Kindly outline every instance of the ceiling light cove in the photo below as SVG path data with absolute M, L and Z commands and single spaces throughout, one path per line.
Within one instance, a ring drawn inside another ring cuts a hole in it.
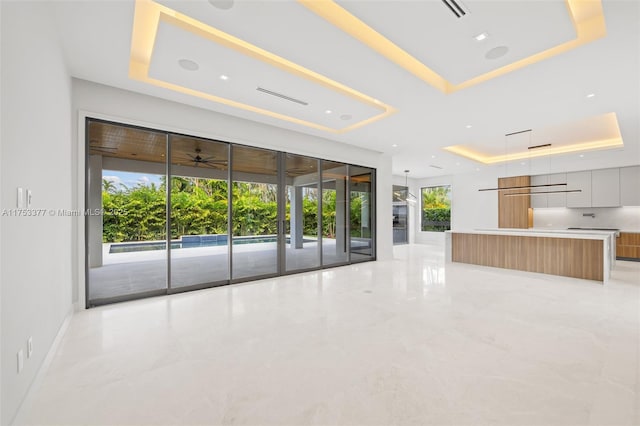
M 372 97 L 315 72 L 151 0 L 136 0 L 129 66 L 129 78 L 155 86 L 246 111 L 331 133 L 344 133 L 372 123 L 392 115 L 397 110 Z M 340 116 L 341 120 L 332 120 L 323 105 L 332 105 L 351 112 Z M 215 6 L 221 9 L 225 5 L 233 6 L 233 1 L 210 1 Z M 233 75 L 233 84 L 214 84 L 214 79 L 229 81 L 229 75 Z M 229 68 L 222 71 L 219 67 L 222 62 Z M 255 81 L 255 75 L 260 75 L 260 81 Z M 185 73 L 182 69 L 199 72 Z M 175 66 L 177 59 L 181 69 Z
M 461 13 L 450 0 L 443 0 L 444 6 L 439 2 L 405 2 L 402 8 L 395 7 L 392 2 L 351 2 L 340 0 L 340 4 L 332 0 L 297 0 L 300 4 L 394 63 L 446 94 L 467 88 L 566 52 L 605 36 L 606 30 L 601 0 L 565 0 L 566 9 L 553 2 L 496 2 L 501 8 L 509 7 L 516 11 L 521 23 L 528 23 L 530 14 L 529 8 L 534 8 L 539 19 L 537 26 L 547 25 L 563 33 L 556 43 L 534 45 L 520 55 L 513 54 L 512 62 L 504 59 L 484 65 L 481 71 L 459 78 L 446 77 L 448 72 L 462 77 L 459 70 L 464 67 L 454 67 L 456 62 L 445 59 L 451 56 L 451 51 L 439 52 L 439 58 L 435 59 L 438 48 L 438 37 L 446 37 L 439 33 L 431 34 L 426 31 L 445 22 L 444 16 L 454 11 L 457 18 L 465 16 L 466 12 Z M 412 38 L 402 34 L 385 23 L 404 18 L 407 26 L 411 23 L 416 31 L 406 31 L 406 35 L 424 31 Z M 474 2 L 473 16 L 480 15 L 480 9 L 484 7 L 490 12 L 491 2 Z M 504 58 L 506 46 L 487 54 L 490 59 Z M 487 33 L 476 35 L 476 41 L 486 39 Z M 424 16 L 429 16 L 434 20 L 424 23 Z M 450 26 L 440 28 L 444 31 L 453 31 Z M 531 27 L 529 31 L 540 31 L 542 28 Z M 431 50 L 425 50 L 424 45 L 431 43 Z M 416 42 L 423 45 L 421 49 L 416 49 Z M 554 18 L 555 25 L 546 23 Z M 426 65 L 436 62 L 438 66 Z M 441 68 L 448 68 L 444 74 Z M 503 25 L 496 20 L 495 25 Z M 535 41 L 539 38 L 529 38 Z
M 616 114 L 609 113 L 575 122 L 553 127 L 533 131 L 533 138 L 554 142 L 528 147 L 529 137 L 525 138 L 519 142 L 510 143 L 506 141 L 504 147 L 504 153 L 498 153 L 496 148 L 492 151 L 486 147 L 498 147 L 496 143 L 491 144 L 486 141 L 480 145 L 455 145 L 442 148 L 447 151 L 484 164 L 492 164 L 572 153 L 599 150 L 624 148 L 624 144 L 620 132 Z

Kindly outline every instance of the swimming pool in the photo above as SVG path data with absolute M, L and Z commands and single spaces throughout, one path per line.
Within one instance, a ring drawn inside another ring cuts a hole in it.
M 229 243 L 226 235 L 202 235 L 200 236 L 184 236 L 179 240 L 175 240 L 171 241 L 171 249 L 179 249 L 203 247 L 225 246 Z M 109 251 L 110 254 L 121 253 L 160 250 L 166 250 L 166 242 L 156 241 L 146 242 L 116 243 L 111 244 Z M 233 237 L 233 245 L 246 244 L 269 243 L 275 243 L 278 238 L 274 235 L 266 236 L 253 236 Z M 303 239 L 303 242 L 313 242 L 316 240 L 308 239 Z M 286 237 L 286 243 L 290 243 L 290 238 Z

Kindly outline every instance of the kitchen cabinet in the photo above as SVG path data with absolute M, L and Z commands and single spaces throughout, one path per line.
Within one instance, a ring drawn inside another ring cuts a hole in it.
M 607 169 L 593 170 L 591 173 L 591 207 L 620 207 L 620 168 L 614 168 L 612 169 Z
M 530 196 L 531 200 L 531 208 L 544 208 L 548 207 L 548 194 L 542 194 L 540 195 L 534 195 Z M 535 175 L 531 177 L 531 186 L 540 185 L 544 185 L 548 183 L 548 175 Z M 547 190 L 545 186 L 541 188 L 532 188 L 531 191 L 533 193 Z
M 547 201 L 547 207 L 567 207 L 567 193 L 558 193 L 554 194 L 548 194 Z M 548 175 L 548 183 L 550 184 L 567 183 L 567 177 L 566 173 L 561 173 L 557 174 L 552 174 Z M 549 187 L 549 191 L 561 191 L 566 190 L 567 186 L 557 186 L 553 187 Z
M 591 188 L 592 184 L 591 179 L 591 171 L 583 171 L 579 172 L 571 172 L 566 174 L 567 182 L 566 190 L 573 190 L 578 189 L 582 192 L 570 193 L 566 193 L 566 207 L 573 208 L 587 208 L 591 207 Z
M 620 168 L 620 204 L 623 206 L 640 206 L 640 166 L 633 166 L 631 167 L 626 167 Z
M 619 237 L 617 238 L 616 247 L 616 255 L 618 259 L 636 260 L 640 260 L 640 233 L 631 233 L 621 232 Z
M 534 208 L 559 207 L 566 207 L 566 193 L 558 193 L 554 194 L 544 194 L 531 196 L 531 207 Z M 542 185 L 551 184 L 566 183 L 566 173 L 558 173 L 560 174 L 539 175 L 531 176 L 531 185 Z M 533 188 L 530 192 L 555 191 L 563 191 L 567 188 L 564 186 L 550 186 L 550 187 Z

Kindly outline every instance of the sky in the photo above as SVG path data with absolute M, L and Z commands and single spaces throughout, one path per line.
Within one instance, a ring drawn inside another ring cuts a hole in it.
M 139 184 L 149 186 L 153 183 L 159 188 L 161 181 L 161 175 L 157 175 L 145 173 L 141 173 L 125 172 L 109 170 L 103 170 L 103 179 L 114 183 L 117 188 L 120 187 L 120 184 L 124 184 L 128 188 L 134 187 Z

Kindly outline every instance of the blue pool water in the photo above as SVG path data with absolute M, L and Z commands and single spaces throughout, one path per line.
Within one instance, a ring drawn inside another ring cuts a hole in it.
M 183 236 L 181 241 L 171 241 L 171 249 L 177 249 L 201 247 L 226 246 L 228 242 L 226 235 L 218 235 L 214 236 Z M 133 243 L 122 243 L 112 244 L 108 253 L 120 253 L 146 251 L 161 250 L 166 250 L 166 242 L 137 242 Z M 252 236 L 248 237 L 238 237 L 233 239 L 233 245 L 244 244 L 267 243 L 277 242 L 276 236 Z M 312 242 L 316 240 L 304 239 L 303 242 Z M 285 242 L 290 243 L 290 238 L 287 238 Z

